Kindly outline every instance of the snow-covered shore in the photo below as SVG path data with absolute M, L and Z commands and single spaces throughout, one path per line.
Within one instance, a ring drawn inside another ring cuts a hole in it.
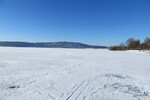
M 142 54 L 148 54 L 149 55 L 150 54 L 150 50 L 127 50 L 127 52 L 137 53 Z
M 110 51 L 106 49 L 65 49 L 43 48 L 22 48 L 0 47 L 0 100 L 150 100 L 150 55 L 136 51 Z

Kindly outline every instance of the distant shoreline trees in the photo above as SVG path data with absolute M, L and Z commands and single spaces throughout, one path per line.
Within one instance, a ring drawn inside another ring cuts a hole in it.
M 118 46 L 110 46 L 109 49 L 110 50 L 124 51 L 125 50 L 150 50 L 150 38 L 146 37 L 148 38 L 145 38 L 144 42 L 142 44 L 138 38 L 137 40 L 133 38 L 129 38 L 125 43 L 122 43 Z

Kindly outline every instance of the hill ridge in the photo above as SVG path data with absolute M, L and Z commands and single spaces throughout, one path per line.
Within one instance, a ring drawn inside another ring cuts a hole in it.
M 99 46 L 86 44 L 78 42 L 69 42 L 65 41 L 61 42 L 62 41 L 56 42 L 29 42 L 15 41 L 0 41 L 0 46 L 9 47 L 38 47 L 53 48 L 108 48 L 105 46 Z

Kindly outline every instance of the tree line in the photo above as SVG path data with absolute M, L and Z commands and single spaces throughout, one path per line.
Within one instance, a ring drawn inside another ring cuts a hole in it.
M 148 38 L 145 38 L 144 42 L 142 42 L 138 39 L 130 38 L 124 43 L 122 43 L 118 46 L 112 46 L 108 48 L 111 50 L 150 50 L 150 38 L 146 37 Z

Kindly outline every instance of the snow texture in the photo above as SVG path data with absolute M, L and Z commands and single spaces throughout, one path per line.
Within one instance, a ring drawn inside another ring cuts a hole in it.
M 0 100 L 150 100 L 150 56 L 149 54 L 137 51 L 110 51 L 106 49 L 66 49 L 44 48 L 21 48 L 1 47 L 0 50 Z

